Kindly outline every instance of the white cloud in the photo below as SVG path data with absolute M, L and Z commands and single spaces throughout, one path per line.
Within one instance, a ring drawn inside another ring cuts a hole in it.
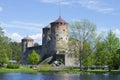
M 73 4 L 71 3 L 75 0 L 68 0 L 70 1 L 66 0 L 40 0 L 40 2 L 47 3 L 55 4 L 60 5 L 58 4 L 64 5 L 68 5 Z
M 23 37 L 18 33 L 15 32 L 11 34 L 5 31 L 5 35 L 9 37 L 11 40 L 12 38 L 12 41 L 20 42 Z
M 12 33 L 8 33 L 8 32 L 4 30 L 6 37 L 7 35 L 10 39 L 11 38 L 12 41 L 21 42 L 21 39 L 25 38 L 24 37 L 18 33 L 16 32 Z M 40 44 L 42 43 L 42 34 L 40 33 L 36 33 L 38 34 L 29 35 L 29 38 L 30 36 L 33 40 L 34 38 L 34 41 Z
M 106 3 L 99 0 L 40 0 L 41 2 L 46 3 L 56 4 L 67 5 L 79 5 L 85 8 L 99 12 L 106 13 L 112 13 L 115 9 L 111 7 L 108 7 L 110 6 Z
M 41 31 L 42 27 L 44 27 L 44 25 L 39 23 L 31 23 L 18 21 L 15 21 L 7 23 L 1 22 L 1 26 L 9 28 L 20 29 L 28 30 L 33 31 L 33 30 L 37 31 Z
M 91 10 L 94 10 L 98 12 L 109 13 L 114 11 L 114 8 L 108 7 L 106 2 L 106 4 L 103 2 L 98 1 L 100 0 L 80 0 L 79 2 L 81 6 L 87 8 Z
M 36 42 L 40 44 L 42 44 L 42 34 L 40 33 L 36 33 L 38 34 L 29 35 L 29 37 L 30 37 L 35 40 L 33 41 Z
M 42 34 L 40 33 L 34 35 L 30 35 L 30 37 L 36 40 L 41 40 L 42 38 Z
M 21 39 L 25 37 L 23 33 L 21 32 L 23 32 L 27 35 L 26 33 L 27 31 L 32 33 L 29 35 L 28 33 L 29 36 L 35 40 L 35 42 L 40 43 L 41 45 L 42 37 L 42 33 L 41 35 L 42 31 L 41 33 L 42 27 L 44 27 L 44 25 L 42 24 L 36 23 L 32 23 L 26 22 L 28 23 L 24 22 L 18 21 L 13 21 L 8 23 L 1 22 L 1 25 L 4 29 L 6 27 L 7 28 L 11 28 L 9 29 L 13 28 L 15 30 L 20 30 L 21 28 L 21 30 L 18 34 L 18 32 L 9 33 L 8 31 L 4 30 L 6 36 L 7 36 L 13 40 L 11 41 L 21 42 Z M 33 31 L 37 32 L 41 32 L 39 33 L 34 34 L 34 32 Z
M 116 33 L 115 34 L 120 36 L 120 29 L 116 29 L 112 31 L 114 32 L 112 33 Z
M 115 35 L 119 38 L 120 38 L 120 29 L 116 29 L 112 30 Z
M 0 13 L 3 9 L 0 5 Z
M 22 36 L 17 33 L 12 33 L 14 34 L 11 34 L 10 38 L 15 41 L 21 41 L 22 37 Z

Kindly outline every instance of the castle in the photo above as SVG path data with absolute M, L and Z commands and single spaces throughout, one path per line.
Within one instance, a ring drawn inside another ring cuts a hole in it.
M 22 62 L 23 64 L 27 64 L 27 58 L 28 54 L 32 52 L 32 50 L 34 50 L 41 56 L 42 60 L 48 57 L 53 56 L 54 58 L 54 60 L 62 59 L 65 66 L 66 64 L 67 66 L 72 65 L 72 62 L 73 60 L 69 58 L 67 58 L 67 56 L 66 52 L 68 48 L 68 23 L 61 18 L 61 16 L 59 16 L 59 18 L 53 22 L 51 24 L 50 22 L 50 27 L 45 27 L 43 28 L 42 39 L 42 45 L 40 46 L 34 47 L 34 40 L 29 37 L 28 36 L 23 39 L 22 40 Z

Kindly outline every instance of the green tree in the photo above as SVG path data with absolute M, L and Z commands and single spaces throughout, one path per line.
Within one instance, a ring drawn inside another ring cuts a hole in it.
M 105 55 L 104 46 L 103 41 L 98 41 L 100 40 L 96 41 L 94 55 L 95 61 L 95 65 L 100 66 L 102 66 L 106 64 L 106 62 L 105 58 L 106 60 Z
M 69 51 L 72 53 L 73 53 L 73 54 L 78 56 L 80 66 L 80 70 L 82 70 L 82 65 L 84 64 L 82 64 L 85 58 L 85 54 L 87 58 L 92 52 L 91 51 L 92 45 L 90 44 L 93 44 L 94 37 L 95 35 L 96 25 L 91 22 L 88 20 L 85 19 L 79 22 L 74 22 L 70 24 L 70 37 L 76 40 L 71 41 L 72 46 L 75 46 L 71 48 L 73 49 L 69 49 L 73 51 Z M 90 49 L 90 53 L 89 51 Z
M 120 65 L 120 50 L 119 48 L 116 52 L 116 54 L 114 54 L 113 59 L 113 65 L 114 69 L 118 69 Z
M 15 42 L 9 42 L 9 44 L 11 51 L 9 53 L 10 55 L 9 56 L 11 60 L 16 60 L 19 64 L 21 61 L 21 43 Z
M 34 49 L 31 53 L 31 54 L 28 55 L 28 63 L 33 65 L 38 63 L 40 60 L 40 58 L 39 53 L 38 55 Z
M 1 53 L 5 53 L 1 51 L 5 51 L 3 50 L 6 49 L 6 53 L 9 58 L 10 59 L 17 60 L 15 61 L 20 62 L 21 58 L 21 43 L 13 42 L 11 42 L 11 39 L 6 36 L 5 35 L 4 31 L 1 27 L 0 30 L 0 49 Z
M 1 51 L 0 52 L 0 62 L 3 66 L 4 63 L 8 63 L 9 61 L 9 59 L 7 55 L 5 50 Z
M 11 41 L 9 37 L 8 39 L 7 35 L 6 37 L 3 30 L 0 26 L 0 54 L 1 56 L 8 56 L 10 51 L 9 42 Z M 2 64 L 5 60 L 5 64 L 7 60 L 6 57 L 5 58 L 4 60 L 3 57 L 0 58 L 0 60 Z
M 106 61 L 105 58 L 106 60 L 105 56 L 105 52 L 104 39 L 104 34 L 100 33 L 97 37 L 96 35 L 95 43 L 94 46 L 95 44 L 94 53 L 94 65 L 99 66 L 101 66 L 106 65 Z
M 104 42 L 105 50 L 105 55 L 107 62 L 108 67 L 109 65 L 109 71 L 111 71 L 111 67 L 114 66 L 114 61 L 113 63 L 114 59 L 114 58 L 116 54 L 116 52 L 119 48 L 120 42 L 119 43 L 119 38 L 117 37 L 116 36 L 111 30 L 108 34 L 108 35 L 105 40 Z
M 34 45 L 36 48 L 36 46 L 40 46 L 39 43 L 36 42 Z
M 84 45 L 84 52 L 85 52 L 83 56 L 82 54 L 83 59 L 82 64 L 84 66 L 92 66 L 94 64 L 93 59 L 94 61 L 93 56 L 93 52 L 90 42 L 85 42 Z

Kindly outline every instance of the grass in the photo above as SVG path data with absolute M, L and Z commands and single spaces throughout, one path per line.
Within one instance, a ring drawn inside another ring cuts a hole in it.
M 2 68 L 0 68 L 0 73 L 4 73 L 13 72 L 23 72 L 30 73 L 34 73 L 38 72 L 38 71 L 28 67 L 20 67 L 22 68 L 14 69 Z
M 86 70 L 85 72 L 98 73 L 120 73 L 120 70 L 111 70 L 110 72 L 107 70 Z
M 67 69 L 67 68 L 60 70 L 53 70 L 50 68 L 55 68 L 49 65 L 41 65 L 41 67 L 40 65 L 38 69 L 33 69 L 26 66 L 18 68 L 19 69 L 14 69 L 2 68 L 4 67 L 0 68 L 0 73 L 4 73 L 13 72 L 18 72 L 31 73 L 43 72 L 52 73 L 60 73 L 58 72 L 67 73 L 77 73 L 84 72 L 97 73 L 120 73 L 120 70 L 111 70 L 111 72 L 110 72 L 107 70 L 87 70 L 81 71 L 78 69 Z
M 18 72 L 31 73 L 44 72 L 50 72 L 50 70 L 49 69 L 53 67 L 49 65 L 42 65 L 41 67 L 40 65 L 38 69 L 36 69 L 30 68 L 26 66 L 23 66 L 17 69 L 11 69 L 3 67 L 0 68 L 0 73 L 5 73 L 14 72 Z
M 65 68 L 61 70 L 54 70 L 54 67 L 52 67 L 51 65 L 41 65 L 41 66 L 39 66 L 39 68 L 38 68 L 38 72 L 48 72 L 48 73 L 52 73 L 55 72 L 56 73 L 62 72 L 62 73 L 80 73 L 80 72 L 91 72 L 91 73 L 120 73 L 120 70 L 111 70 L 111 72 L 108 71 L 108 70 L 83 70 L 83 71 L 80 71 L 79 69 L 74 69 L 74 68 Z M 53 69 L 52 69 L 53 68 Z
M 53 67 L 50 65 L 42 65 L 40 66 L 39 67 L 39 71 L 43 70 L 47 70 L 46 71 L 51 69 Z

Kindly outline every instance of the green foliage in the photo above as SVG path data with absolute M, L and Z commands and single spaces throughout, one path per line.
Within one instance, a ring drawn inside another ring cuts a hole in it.
M 95 35 L 96 25 L 94 24 L 90 21 L 86 19 L 83 20 L 79 22 L 76 21 L 76 22 L 71 23 L 70 28 L 70 33 L 71 31 L 70 36 L 71 40 L 69 44 L 70 45 L 72 45 L 68 48 L 70 48 L 69 50 L 70 54 L 74 55 L 78 58 L 80 65 L 80 70 L 82 70 L 82 66 L 84 62 L 82 62 L 87 60 L 85 60 L 89 55 L 90 57 L 90 55 L 92 52 L 92 46 L 94 39 Z
M 120 49 L 119 49 L 115 52 L 117 53 L 113 55 L 112 60 L 113 60 L 113 64 L 112 65 L 114 69 L 118 69 L 120 65 Z
M 0 54 L 5 53 L 6 53 L 9 59 L 16 60 L 18 62 L 20 62 L 21 58 L 21 44 L 16 42 L 11 42 L 11 39 L 6 36 L 5 36 L 4 32 L 2 28 L 0 28 Z M 4 53 L 4 51 L 5 51 L 5 52 Z
M 104 42 L 100 40 L 96 40 L 95 47 L 94 55 L 95 61 L 95 65 L 100 66 L 106 65 L 106 60 L 105 53 L 104 49 L 105 50 Z
M 9 64 L 8 63 L 7 68 L 13 69 L 17 69 L 21 67 L 20 66 L 19 64 Z
M 40 46 L 39 43 L 36 42 L 34 45 L 35 46 Z
M 108 33 L 108 35 L 105 40 L 104 44 L 105 48 L 105 54 L 107 62 L 107 65 L 112 66 L 115 64 L 114 62 L 115 60 L 114 56 L 115 58 L 117 54 L 116 53 L 117 49 L 118 50 L 120 44 L 119 39 L 120 38 L 117 38 L 115 34 L 111 31 Z
M 1 51 L 0 52 L 0 62 L 3 66 L 4 63 L 8 63 L 9 61 L 9 59 L 7 55 L 5 50 Z
M 15 60 L 20 63 L 21 57 L 21 43 L 15 42 L 11 42 L 9 43 L 10 49 L 9 56 L 11 60 Z
M 28 55 L 28 63 L 33 65 L 38 64 L 39 60 L 40 62 L 40 58 L 39 53 L 38 55 L 34 49 L 31 53 L 31 54 Z
M 2 28 L 0 28 L 0 63 L 3 63 L 1 64 L 7 63 L 9 59 L 8 60 L 9 55 L 8 57 L 10 50 L 9 44 L 10 40 L 6 35 L 5 37 L 4 32 Z
M 94 59 L 95 61 L 94 56 L 92 53 L 91 55 L 90 55 L 84 59 L 83 60 L 83 64 L 82 62 L 83 66 L 90 66 L 94 65 Z

